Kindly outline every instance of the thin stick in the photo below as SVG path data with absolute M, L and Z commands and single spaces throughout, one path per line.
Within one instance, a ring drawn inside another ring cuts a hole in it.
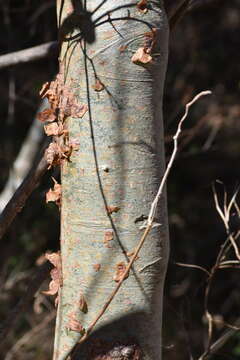
M 147 226 L 131 259 L 126 269 L 116 287 L 113 291 L 104 305 L 96 317 L 92 322 L 79 342 L 80 343 L 84 342 L 95 326 L 99 320 L 103 315 L 111 303 L 121 286 L 124 280 L 127 276 L 143 245 L 148 235 L 152 228 L 153 224 L 154 217 L 158 203 L 163 191 L 164 186 L 168 177 L 169 173 L 175 159 L 178 147 L 178 139 L 181 132 L 181 128 L 183 123 L 187 116 L 190 108 L 197 100 L 203 96 L 211 94 L 211 91 L 203 91 L 194 97 L 192 101 L 186 104 L 185 112 L 178 125 L 177 130 L 173 138 L 174 142 L 174 148 L 169 162 L 163 177 L 160 184 L 157 194 L 151 206 L 150 212 L 148 217 Z
M 193 98 L 190 102 L 186 104 L 184 116 L 180 119 L 175 135 L 173 136 L 174 144 L 174 148 L 163 177 L 161 182 L 156 196 L 151 206 L 150 212 L 148 218 L 148 224 L 152 223 L 155 215 L 158 203 L 163 191 L 166 181 L 175 159 L 178 148 L 178 139 L 181 133 L 182 129 L 182 125 L 187 116 L 189 112 L 189 108 L 199 99 L 204 96 L 211 94 L 211 91 L 202 91 Z
M 188 264 L 177 262 L 174 263 L 179 266 L 193 268 L 198 269 L 204 272 L 209 276 L 211 275 L 209 271 L 206 269 L 198 265 L 190 264 Z

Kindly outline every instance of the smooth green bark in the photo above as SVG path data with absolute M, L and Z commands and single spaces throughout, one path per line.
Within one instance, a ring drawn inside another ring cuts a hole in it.
M 89 110 L 82 119 L 71 118 L 67 119 L 71 139 L 78 139 L 80 144 L 79 150 L 72 153 L 70 162 L 65 162 L 62 169 L 61 247 L 63 274 L 63 283 L 58 310 L 55 339 L 54 360 L 63 360 L 82 335 L 69 329 L 69 319 L 76 318 L 86 329 L 103 306 L 116 285 L 113 279 L 117 263 L 129 261 L 125 254 L 134 250 L 142 234 L 143 218 L 148 215 L 151 203 L 156 193 L 165 167 L 162 116 L 162 100 L 168 48 L 168 26 L 165 12 L 160 2 L 151 2 L 152 9 L 145 13 L 141 13 L 133 0 L 106 1 L 86 0 L 87 11 L 95 13 L 86 20 L 88 16 L 71 16 L 72 11 L 76 14 L 84 11 L 80 1 L 58 0 L 58 14 L 61 18 L 62 27 L 60 33 L 69 36 L 76 35 L 79 31 L 71 33 L 72 25 L 88 28 L 84 34 L 85 40 L 64 42 L 61 51 L 61 58 L 65 65 L 67 83 L 70 84 L 80 104 L 88 104 Z M 94 359 L 94 340 L 102 339 L 109 344 L 117 344 L 134 343 L 139 345 L 142 351 L 141 360 L 161 360 L 161 332 L 163 287 L 168 258 L 168 232 L 166 202 L 165 195 L 161 200 L 156 221 L 161 224 L 152 230 L 128 278 L 124 282 L 119 292 L 85 344 L 80 346 L 77 359 Z M 157 44 L 154 49 L 154 62 L 145 66 L 133 64 L 131 58 L 138 48 L 144 46 L 145 38 L 151 27 L 157 28 Z M 83 294 L 88 306 L 88 313 L 81 312 L 79 303 Z M 96 75 L 104 85 L 104 90 L 97 92 L 94 88 Z M 109 215 L 106 210 L 106 205 L 121 208 Z M 110 11 L 113 20 L 111 25 L 106 16 L 100 19 L 101 15 Z M 109 233 L 113 232 L 113 239 L 105 242 Z M 85 48 L 88 60 L 83 53 Z M 131 19 L 127 19 L 130 13 Z M 79 18 L 82 22 L 79 26 Z M 98 264 L 100 269 L 96 271 Z

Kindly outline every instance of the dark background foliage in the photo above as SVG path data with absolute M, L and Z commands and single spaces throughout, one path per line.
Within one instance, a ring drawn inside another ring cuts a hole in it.
M 239 57 L 240 39 L 239 35 L 240 13 L 240 0 L 224 1 L 209 1 L 206 5 L 189 12 L 171 33 L 169 64 L 165 88 L 164 111 L 167 157 L 172 149 L 171 136 L 184 109 L 184 104 L 199 91 L 210 88 L 214 95 L 203 99 L 192 109 L 182 133 L 179 154 L 168 183 L 169 216 L 171 239 L 171 255 L 166 286 L 164 318 L 164 357 L 170 360 L 179 360 L 189 358 L 189 352 L 195 358 L 200 355 L 207 338 L 206 320 L 204 316 L 203 296 L 206 283 L 206 274 L 200 270 L 177 266 L 175 262 L 200 265 L 210 270 L 227 235 L 215 209 L 211 184 L 217 179 L 223 181 L 230 197 L 239 183 L 239 157 L 240 113 L 239 96 L 240 78 Z M 1 241 L 0 266 L 0 317 L 3 322 L 25 292 L 29 281 L 42 260 L 42 254 L 47 250 L 57 250 L 59 241 L 59 213 L 54 204 L 45 204 L 45 193 L 52 184 L 49 172 L 34 192 L 8 232 Z M 3 189 L 13 162 L 18 153 L 35 116 L 40 102 L 38 94 L 42 84 L 52 78 L 57 70 L 57 59 L 50 58 L 1 70 L 0 94 L 1 120 L 0 145 L 0 191 Z M 7 0 L 0 3 L 1 24 L 0 55 L 57 39 L 55 1 L 40 2 L 36 0 Z M 15 359 L 50 359 L 54 327 L 54 321 L 49 320 L 49 314 L 54 310 L 53 301 L 39 292 L 28 311 L 24 312 L 1 346 L 1 352 L 6 360 Z M 238 269 L 225 269 L 218 272 L 211 290 L 209 310 L 229 323 L 234 323 L 240 316 L 239 304 L 240 292 L 238 281 Z M 236 334 L 213 359 L 236 359 L 240 351 L 240 338 Z M 216 338 L 224 329 L 220 324 L 214 333 Z M 238 220 L 233 225 L 238 229 Z M 47 289 L 47 283 L 42 287 Z

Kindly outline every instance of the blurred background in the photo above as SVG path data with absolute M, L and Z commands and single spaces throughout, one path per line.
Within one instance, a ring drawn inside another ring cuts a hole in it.
M 207 273 L 199 269 L 177 265 L 176 263 L 195 264 L 210 270 L 215 263 L 222 244 L 226 239 L 226 231 L 214 205 L 212 185 L 217 179 L 223 183 L 229 198 L 233 195 L 239 185 L 240 171 L 240 106 L 239 102 L 240 82 L 240 38 L 239 34 L 240 18 L 240 0 L 216 1 L 203 1 L 202 5 L 188 12 L 171 32 L 169 63 L 165 88 L 164 106 L 166 157 L 170 155 L 172 147 L 172 136 L 186 104 L 198 91 L 211 89 L 214 94 L 201 100 L 192 109 L 182 133 L 178 156 L 168 183 L 169 218 L 171 241 L 171 251 L 165 296 L 163 349 L 165 359 L 172 360 L 195 359 L 202 353 L 207 340 L 207 323 L 204 314 L 204 294 L 206 286 Z M 42 132 L 41 125 L 36 119 L 36 114 L 43 105 L 38 95 L 43 83 L 52 79 L 57 70 L 58 65 L 56 56 L 50 56 L 40 60 L 0 70 L 0 124 L 0 211 L 28 170 L 37 160 L 46 140 Z M 54 251 L 59 248 L 59 210 L 53 203 L 45 204 L 45 193 L 53 185 L 50 172 L 44 176 L 39 187 L 35 190 L 1 242 L 0 263 L 0 339 L 8 324 L 8 318 L 21 298 L 25 296 L 30 282 L 44 262 L 43 255 L 47 250 Z M 8 335 L 1 339 L 0 351 L 4 360 L 46 360 L 51 358 L 54 329 L 54 300 L 40 292 L 47 289 L 48 279 L 27 306 L 18 309 L 24 309 L 17 321 L 8 331 Z M 0 55 L 57 40 L 55 1 L 40 2 L 36 0 L 5 0 L 0 3 L 1 24 Z M 213 339 L 217 339 L 227 326 L 240 320 L 240 308 L 239 267 L 218 270 L 212 283 L 208 306 L 209 310 L 219 321 L 215 327 Z M 212 359 L 237 359 L 240 355 L 240 335 L 236 331 L 234 335 Z M 236 214 L 232 214 L 231 225 L 234 231 L 240 230 L 240 223 Z M 217 183 L 218 199 L 223 200 L 223 185 Z

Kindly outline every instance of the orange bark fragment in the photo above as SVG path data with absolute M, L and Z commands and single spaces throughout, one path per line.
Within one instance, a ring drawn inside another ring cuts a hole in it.
M 122 45 L 119 47 L 119 51 L 122 53 L 127 49 L 127 45 Z
M 61 204 L 61 194 L 62 192 L 61 185 L 57 183 L 57 181 L 53 178 L 52 178 L 54 182 L 54 186 L 52 190 L 51 188 L 46 194 L 46 203 L 51 202 L 56 202 L 56 203 L 59 207 Z
M 94 264 L 93 267 L 96 272 L 98 272 L 100 270 L 101 266 L 101 264 Z
M 152 60 L 152 56 L 145 51 L 147 50 L 143 47 L 140 47 L 135 53 L 132 57 L 131 60 L 134 64 L 146 64 L 151 62 Z
M 81 333 L 83 335 L 85 332 L 85 330 L 81 324 L 76 318 L 76 314 L 74 313 L 70 313 L 68 316 L 69 319 L 67 327 L 70 330 L 75 331 Z
M 60 147 L 56 142 L 51 142 L 45 152 L 44 156 L 48 164 L 49 164 L 49 168 L 54 165 L 56 165 L 60 164 L 60 161 L 62 157 L 61 153 L 61 149 Z
M 104 85 L 102 83 L 99 79 L 96 79 L 96 81 L 94 85 L 93 84 L 93 89 L 98 92 L 102 91 L 104 89 Z
M 49 289 L 46 291 L 42 291 L 43 294 L 48 295 L 55 295 L 59 293 L 59 290 L 62 285 L 62 274 L 61 259 L 60 252 L 56 252 L 58 253 L 46 253 L 45 255 L 46 259 L 50 261 L 54 266 L 54 267 L 50 272 L 51 280 L 49 284 Z M 55 300 L 55 306 L 57 305 L 58 301 L 58 295 Z
M 66 116 L 70 116 L 74 118 L 80 118 L 84 116 L 84 115 L 88 110 L 88 106 L 84 104 L 85 105 L 80 105 L 75 102 L 76 101 L 70 101 L 70 99 L 66 106 L 64 110 L 65 117 Z
M 105 246 L 105 247 L 110 248 L 111 248 L 110 244 L 109 243 L 112 239 L 113 241 L 113 230 L 107 230 L 104 234 L 104 241 L 103 239 Z
M 42 111 L 37 114 L 37 119 L 42 122 L 52 122 L 56 120 L 56 116 L 53 110 L 49 108 L 47 109 L 46 109 Z
M 59 125 L 55 122 L 53 122 L 53 123 L 45 125 L 44 126 L 44 130 L 47 136 L 56 136 L 60 134 L 61 132 Z
M 120 209 L 120 207 L 116 206 L 107 206 L 107 210 L 108 214 L 117 213 Z
M 116 265 L 116 271 L 114 277 L 113 275 L 113 279 L 115 282 L 119 282 L 122 278 L 126 269 L 126 264 L 123 262 L 121 262 Z M 124 278 L 125 279 L 130 275 L 127 273 Z
M 147 13 L 148 10 L 147 5 L 148 1 L 146 0 L 141 0 L 137 3 L 137 7 L 139 11 L 143 13 Z

